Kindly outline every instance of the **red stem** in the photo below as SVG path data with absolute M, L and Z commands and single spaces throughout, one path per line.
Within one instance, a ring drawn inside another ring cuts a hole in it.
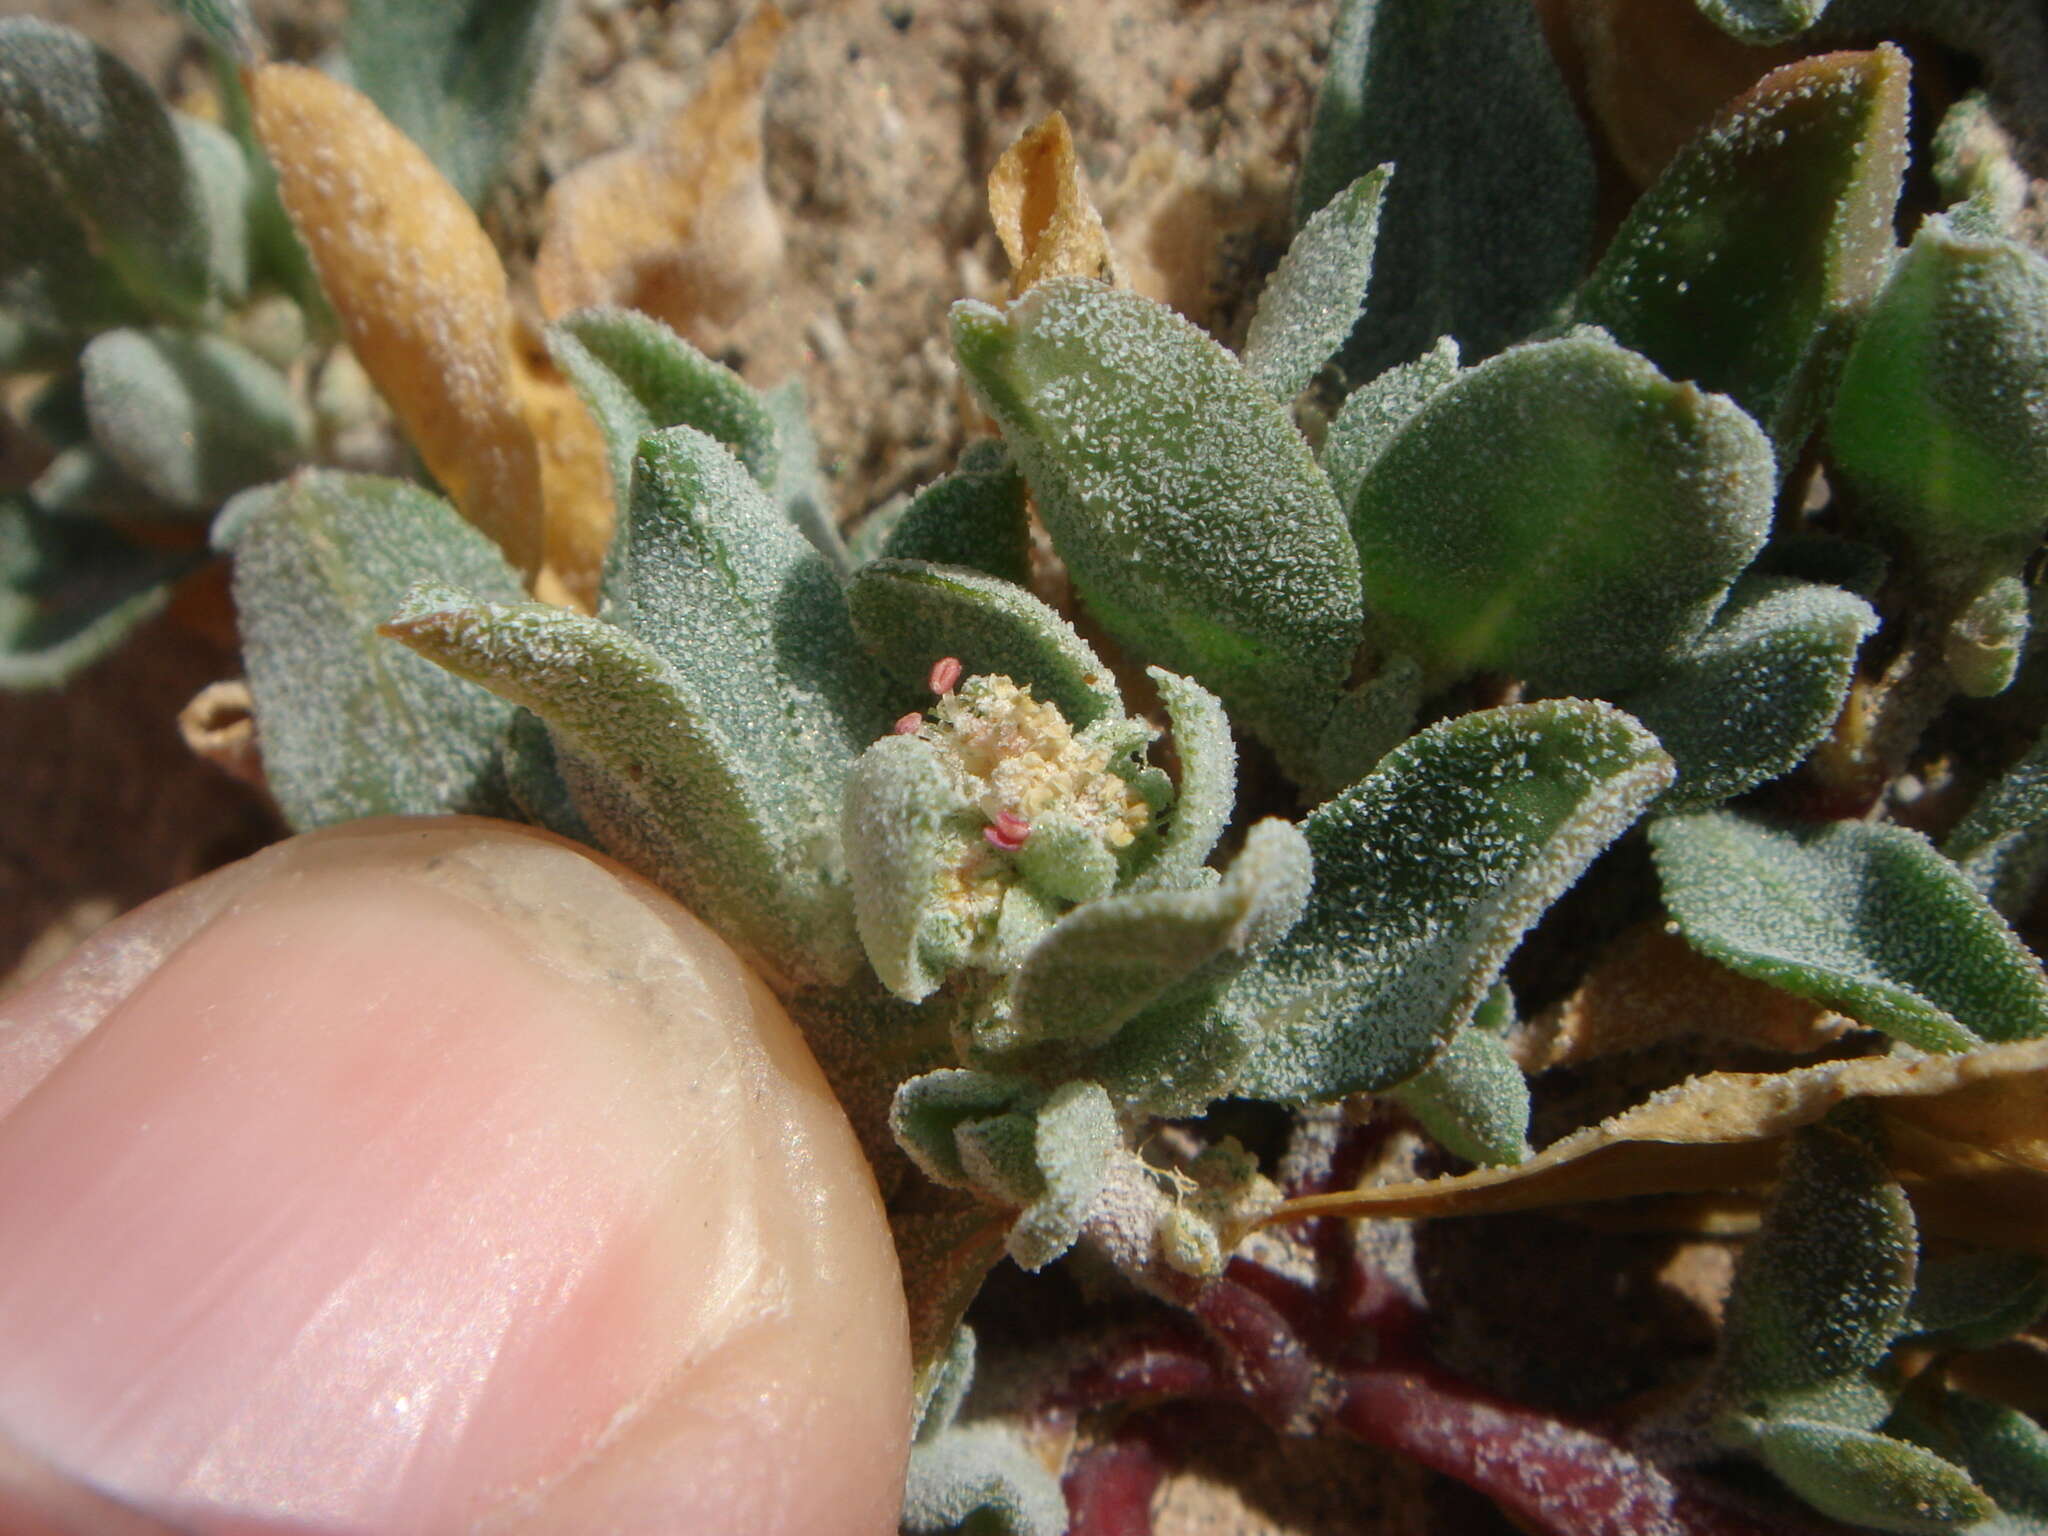
M 1073 1456 L 1062 1482 L 1070 1517 L 1068 1536 L 1155 1536 L 1151 1503 L 1167 1468 L 1143 1440 L 1131 1438 L 1088 1448 Z

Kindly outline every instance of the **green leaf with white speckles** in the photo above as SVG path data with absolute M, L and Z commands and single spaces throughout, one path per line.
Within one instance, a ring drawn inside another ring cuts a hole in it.
M 1362 312 L 1370 282 L 1380 209 L 1392 168 L 1383 165 L 1356 180 L 1309 217 L 1267 282 L 1250 325 L 1242 357 L 1247 373 L 1283 403 L 1291 402 L 1345 343 Z
M 101 524 L 48 516 L 21 498 L 0 498 L 0 690 L 37 690 L 59 686 L 111 650 L 167 604 L 171 583 L 198 563 L 195 555 L 152 549 L 135 544 Z
M 953 340 L 965 374 L 998 423 L 1032 487 L 1039 513 L 1087 606 L 1118 641 L 1146 660 L 1194 677 L 1222 697 L 1235 722 L 1271 744 L 1285 763 L 1305 764 L 1357 647 L 1362 619 L 1357 558 L 1327 482 L 1281 407 L 1217 343 L 1161 305 L 1078 278 L 1041 283 L 1004 311 L 968 302 L 953 309 Z
M 2029 751 L 1997 781 L 1985 789 L 1946 841 L 1943 851 L 1959 865 L 1972 886 L 2009 918 L 2024 913 L 2048 872 L 2048 731 L 2044 731 Z
M 2007 1250 L 1983 1250 L 1958 1254 L 1920 1266 L 1903 1332 L 1936 1348 L 1981 1349 L 2030 1328 L 2048 1308 L 2048 1260 L 2037 1254 Z
M 997 1421 L 950 1427 L 912 1449 L 902 1517 L 902 1529 L 917 1536 L 972 1530 L 991 1536 L 1062 1536 L 1067 1529 L 1067 1505 L 1057 1480 L 1031 1450 L 1019 1430 Z
M 1744 42 L 1758 45 L 1782 42 L 1797 36 L 1812 26 L 1827 11 L 1829 0 L 1697 0 L 1699 11 L 1724 31 Z
M 917 737 L 891 735 L 876 742 L 857 759 L 847 782 L 840 827 L 862 943 L 879 979 L 894 993 L 914 1003 L 929 995 L 964 958 L 967 936 L 944 897 L 943 882 L 980 835 L 982 820 L 958 792 L 933 747 Z
M 1961 1468 L 1925 1448 L 1880 1433 L 1818 1422 L 1787 1419 L 1759 1426 L 1752 1448 L 1755 1454 L 1800 1497 L 1826 1515 L 1880 1531 L 1949 1536 L 1996 1514 L 1993 1504 Z
M 1236 748 L 1221 703 L 1201 685 L 1159 667 L 1147 669 L 1167 707 L 1181 772 L 1167 827 L 1155 858 L 1131 880 L 1130 891 L 1183 888 L 1200 882 L 1208 857 L 1230 821 L 1236 799 Z
M 1740 581 L 1711 627 L 1652 683 L 1617 700 L 1656 734 L 1678 765 L 1679 779 L 1663 800 L 1664 810 L 1705 808 L 1791 770 L 1824 740 L 1839 714 L 1853 677 L 1859 645 L 1877 626 L 1877 615 L 1865 601 L 1837 587 L 1755 576 Z
M 1956 1441 L 1959 1457 L 1980 1487 L 1996 1502 L 2006 1522 L 1986 1529 L 1981 1536 L 2035 1536 L 2048 1527 L 2048 1430 L 2020 1410 L 1965 1393 L 1951 1392 L 1944 1395 L 1942 1419 Z
M 912 693 L 929 694 L 928 676 L 934 663 L 947 655 L 959 659 L 965 676 L 1002 675 L 1032 690 L 1035 697 L 1055 705 L 1077 731 L 1124 710 L 1114 677 L 1064 618 L 1022 588 L 975 571 L 912 560 L 880 559 L 863 566 L 850 581 L 847 596 L 854 632 L 881 668 L 896 684 Z
M 1356 178 L 1389 161 L 1397 168 L 1384 207 L 1370 305 L 1342 359 L 1354 379 L 1364 379 L 1415 356 L 1441 335 L 1454 335 L 1472 357 L 1486 356 L 1546 323 L 1583 273 L 1593 230 L 1596 174 L 1588 139 L 1547 45 L 1534 7 L 1485 0 L 1347 0 L 1340 6 L 1297 190 L 1296 219 L 1301 223 Z
M 1510 1165 L 1527 1157 L 1530 1098 L 1527 1080 L 1501 1041 L 1474 1021 L 1455 1032 L 1433 1062 L 1388 1093 L 1411 1112 L 1436 1141 L 1457 1156 L 1481 1165 Z
M 417 585 L 384 631 L 422 655 L 546 719 L 577 809 L 606 850 L 678 896 L 761 969 L 789 983 L 846 981 L 860 962 L 850 901 L 839 870 L 834 825 L 819 825 L 810 787 L 761 766 L 760 743 L 743 738 L 750 720 L 719 695 L 717 678 L 682 673 L 650 645 L 612 624 L 544 604 L 487 603 L 446 585 Z
M 1412 416 L 1459 373 L 1460 355 L 1456 341 L 1445 336 L 1429 351 L 1414 360 L 1390 368 L 1349 394 L 1328 428 L 1322 451 L 1322 464 L 1342 507 L 1350 508 L 1367 471 Z
M 955 471 L 917 493 L 895 522 L 879 550 L 881 557 L 966 567 L 1022 587 L 1029 578 L 1030 521 L 1023 478 L 999 441 L 985 440 L 968 446 Z
M 1575 318 L 1605 327 L 1624 345 L 1648 355 L 1666 374 L 1731 396 L 1764 426 L 1788 465 L 1826 405 L 1854 316 L 1882 284 L 1892 248 L 1891 220 L 1906 159 L 1907 65 L 1903 54 L 1888 45 L 1873 52 L 1832 54 L 1798 61 L 1771 72 L 1680 151 L 1633 209 L 1575 303 Z
M 1739 973 L 1814 1000 L 1928 1051 L 1957 1051 L 1987 1040 L 2017 1040 L 2048 1034 L 2048 977 L 2004 921 L 1924 837 L 1903 827 L 1845 822 L 1782 828 L 1725 813 L 1662 817 L 1649 832 L 1667 906 L 1689 944 Z
M 305 830 L 366 815 L 463 811 L 500 815 L 510 809 L 498 770 L 497 748 L 512 709 L 381 638 L 377 632 L 412 582 L 431 574 L 494 600 L 516 601 L 523 595 L 516 575 L 490 541 L 464 521 L 449 503 L 408 482 L 312 470 L 282 484 L 246 492 L 221 515 L 215 534 L 234 554 L 234 594 L 269 786 L 295 829 Z
M 962 1125 L 1007 1114 L 1029 1101 L 1032 1091 L 1023 1080 L 975 1070 L 944 1068 L 908 1079 L 897 1088 L 890 1107 L 890 1129 L 898 1143 L 932 1180 L 958 1188 L 972 1188 L 972 1181 L 961 1159 L 956 1133 Z
M 1225 1009 L 1261 1021 L 1265 1033 L 1241 1091 L 1290 1103 L 1328 1100 L 1397 1083 L 1420 1071 L 1484 1002 L 1521 935 L 1671 780 L 1670 759 L 1634 720 L 1599 703 L 1570 700 L 1486 710 L 1432 726 L 1397 749 L 1369 776 L 1310 815 L 1302 825 L 1315 858 L 1316 880 L 1306 917 L 1278 947 L 1236 979 Z
M 1768 532 L 1775 486 L 1771 449 L 1756 426 L 1730 401 L 1666 379 L 1652 364 L 1592 331 L 1516 348 L 1460 374 L 1427 400 L 1371 464 L 1349 509 L 1373 624 L 1386 649 L 1414 653 L 1437 684 L 1484 668 L 1526 677 L 1547 693 L 1603 693 L 1645 681 L 1704 630 L 1734 578 L 1754 559 Z
M 1032 1150 L 1041 1182 L 1041 1192 L 1023 1209 L 1006 1240 L 1011 1257 L 1026 1271 L 1041 1270 L 1073 1245 L 1106 1181 L 1111 1156 L 1122 1148 L 1122 1135 L 1112 1103 L 1099 1083 L 1073 1080 L 1055 1089 L 1031 1117 Z

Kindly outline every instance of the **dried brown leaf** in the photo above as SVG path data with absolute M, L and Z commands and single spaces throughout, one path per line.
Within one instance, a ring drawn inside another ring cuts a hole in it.
M 702 89 L 666 121 L 651 140 L 600 156 L 560 180 L 549 192 L 534 277 L 542 309 L 551 322 L 579 308 L 615 304 L 649 313 L 691 339 L 702 339 L 705 325 L 732 321 L 780 261 L 783 238 L 762 177 L 762 91 L 787 21 L 772 2 L 762 7 L 712 58 Z
M 1517 1063 L 1526 1071 L 1537 1072 L 1689 1036 L 1717 1039 L 1785 1053 L 1815 1052 L 1851 1027 L 1850 1022 L 1807 1000 L 1739 975 L 1707 958 L 1656 922 L 1648 922 L 1624 935 L 1594 964 L 1570 996 L 1531 1022 L 1512 1044 Z
M 1924 1229 L 1936 1235 L 2048 1253 L 2048 1040 L 2032 1040 L 1939 1057 L 1899 1054 L 1826 1063 L 1783 1073 L 1705 1075 L 1666 1091 L 1627 1112 L 1567 1137 L 1517 1166 L 1289 1201 L 1269 1221 L 1327 1215 L 1413 1218 L 1485 1214 L 1636 1196 L 1760 1188 L 1775 1178 L 1784 1137 L 1850 1099 L 1866 1101 L 1883 1127 L 1889 1164 L 1907 1188 Z
M 1045 279 L 1062 276 L 1082 277 L 1122 286 L 1122 280 L 1101 218 L 1089 194 L 1066 119 L 1057 110 L 1018 139 L 997 162 L 988 179 L 990 211 L 1000 241 L 1013 267 L 1009 293 L 1014 299 Z
M 208 684 L 183 707 L 177 721 L 184 744 L 194 755 L 215 765 L 236 779 L 260 789 L 267 787 L 256 734 L 252 696 L 246 679 L 236 678 Z
M 531 580 L 543 552 L 540 457 L 518 394 L 513 312 L 499 256 L 466 203 L 420 150 L 363 95 L 314 69 L 265 63 L 246 73 L 258 133 L 278 170 L 279 190 L 358 360 L 387 401 L 433 475 L 469 520 L 498 542 L 509 560 Z

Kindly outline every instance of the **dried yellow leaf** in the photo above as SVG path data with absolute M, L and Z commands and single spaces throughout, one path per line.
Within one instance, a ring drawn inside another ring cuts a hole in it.
M 686 336 L 701 336 L 703 324 L 734 319 L 781 258 L 782 236 L 762 178 L 762 91 L 786 22 L 774 4 L 766 4 L 712 58 L 702 90 L 669 118 L 653 141 L 600 156 L 563 178 L 550 191 L 544 211 L 545 233 L 536 259 L 535 283 L 543 311 L 550 321 L 581 308 L 615 304 L 651 314 Z
M 518 394 L 513 312 L 499 256 L 466 203 L 419 149 L 363 95 L 314 69 L 265 63 L 246 73 L 258 133 L 278 171 L 280 193 L 359 362 L 385 398 L 429 469 L 469 520 L 498 542 L 509 560 L 531 580 L 542 553 L 541 471 L 538 451 Z
M 1013 299 L 1049 277 L 1078 276 L 1123 286 L 1101 217 L 1088 194 L 1068 124 L 1057 110 L 1013 144 L 998 161 L 988 178 L 990 211 L 999 239 L 1013 267 L 1010 292 Z
M 520 353 L 519 394 L 539 449 L 544 508 L 543 573 L 535 592 L 545 600 L 595 613 L 604 562 L 614 528 L 615 512 L 611 472 L 605 438 L 594 417 L 537 341 L 529 340 Z
M 1761 1188 L 1775 1177 L 1784 1138 L 1851 1098 L 1868 1104 L 1882 1126 L 1888 1161 L 1911 1198 L 1927 1232 L 2048 1254 L 2048 1039 L 1990 1046 L 1954 1056 L 1889 1055 L 1840 1061 L 1774 1074 L 1716 1073 L 1692 1079 L 1600 1124 L 1574 1133 L 1517 1166 L 1292 1200 L 1279 1207 L 1268 1222 L 1332 1215 L 1413 1218 L 1487 1214 L 1636 1196 Z

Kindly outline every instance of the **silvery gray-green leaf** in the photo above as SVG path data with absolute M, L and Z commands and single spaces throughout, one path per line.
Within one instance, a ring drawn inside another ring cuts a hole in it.
M 1462 373 L 1428 399 L 1372 463 L 1349 509 L 1373 625 L 1385 648 L 1419 656 L 1434 684 L 1486 668 L 1524 677 L 1548 693 L 1602 693 L 1644 682 L 1705 630 L 1729 585 L 1756 555 L 1768 532 L 1776 483 L 1770 445 L 1734 402 L 1675 381 L 1597 332 L 1585 331 L 1515 348 Z
M 29 495 L 39 511 L 63 517 L 95 516 L 137 521 L 204 521 L 217 508 L 213 505 L 197 508 L 168 504 L 130 476 L 98 444 L 87 442 L 60 450 L 29 485 Z
M 1876 1149 L 1851 1132 L 1823 1123 L 1792 1136 L 1779 1182 L 1760 1228 L 1741 1254 L 1727 1312 L 1715 1381 L 1716 1399 L 1726 1412 L 1771 1417 L 1775 1401 L 1859 1376 L 1882 1359 L 1903 1327 L 1914 1290 L 1918 1238 L 1910 1205 Z
M 642 437 L 673 426 L 691 426 L 731 448 L 759 484 L 770 485 L 778 471 L 777 427 L 761 397 L 730 369 L 708 357 L 657 320 L 635 311 L 596 308 L 571 314 L 547 332 L 549 350 L 603 430 L 609 448 L 617 506 L 630 505 L 633 464 Z
M 1737 972 L 1823 1004 L 1928 1051 L 1959 1051 L 1987 1040 L 2023 1040 L 2048 1033 L 2048 982 L 2039 963 L 1961 872 L 1919 834 L 1900 826 L 1843 822 L 1784 828 L 1723 812 L 1660 818 L 1649 830 L 1667 908 L 1690 945 Z
M 949 655 L 961 661 L 964 676 L 1001 675 L 1031 689 L 1035 697 L 1055 705 L 1077 731 L 1124 710 L 1113 674 L 1059 614 L 1019 586 L 962 567 L 934 565 L 918 560 L 880 559 L 859 569 L 846 589 L 854 633 L 883 672 L 909 693 L 929 696 L 928 678 L 934 663 Z
M 820 823 L 813 789 L 789 775 L 748 733 L 759 722 L 719 691 L 717 672 L 688 674 L 671 665 L 654 647 L 614 625 L 544 604 L 483 602 L 450 586 L 421 582 L 385 629 L 419 654 L 546 719 L 577 809 L 606 850 L 679 897 L 762 970 L 788 984 L 845 982 L 859 965 L 859 950 L 832 823 Z
M 1131 880 L 1130 891 L 1184 888 L 1200 882 L 1207 860 L 1230 821 L 1236 798 L 1236 747 L 1220 701 L 1198 683 L 1157 667 L 1147 669 L 1169 714 L 1173 744 L 1180 763 L 1180 776 L 1166 829 L 1154 858 Z
M 814 825 L 836 823 L 840 785 L 853 756 L 887 728 L 872 668 L 860 656 L 838 577 L 826 560 L 787 520 L 726 448 L 691 427 L 673 427 L 644 438 L 635 457 L 631 503 L 607 563 L 602 613 L 649 644 L 686 678 L 727 739 L 747 754 L 753 774 L 780 779 Z
M 1788 1419 L 1758 1425 L 1752 1449 L 1765 1465 L 1806 1502 L 1823 1514 L 1878 1531 L 1947 1536 L 1992 1516 L 1996 1508 L 1961 1468 L 1925 1448 L 1879 1433 L 1823 1423 Z
M 953 1425 L 973 1380 L 976 1351 L 976 1336 L 972 1327 L 963 1323 L 957 1328 L 942 1360 L 930 1375 L 917 1410 L 914 1439 L 920 1441 L 928 1440 Z
M 1088 1055 L 1089 1075 L 1104 1084 L 1116 1102 L 1156 1116 L 1181 1117 L 1200 1114 L 1219 1098 L 1240 1091 L 1246 1068 L 1263 1039 L 1265 1024 L 1253 1011 L 1231 1007 L 1228 974 L 1216 979 L 1195 978 L 1132 1018 L 1105 1044 Z
M 1958 1254 L 1921 1265 L 1902 1332 L 1939 1348 L 1981 1349 L 2030 1328 L 2048 1306 L 2048 1261 L 2036 1254 L 2005 1250 L 1984 1250 Z
M 1111 1100 L 1100 1084 L 1079 1080 L 1058 1086 L 1033 1115 L 1033 1153 L 1042 1181 L 1042 1192 L 1020 1213 L 1005 1242 L 1011 1257 L 1024 1269 L 1035 1272 L 1064 1254 L 1073 1244 L 1106 1182 L 1109 1160 L 1122 1146 L 1121 1132 Z
M 545 722 L 530 710 L 515 707 L 499 749 L 508 795 L 524 820 L 576 841 L 596 847 L 597 839 L 577 807 L 558 760 L 556 748 Z
M 1345 370 L 1360 381 L 1418 355 L 1440 336 L 1452 335 L 1472 357 L 1485 357 L 1548 321 L 1583 273 L 1592 235 L 1596 181 L 1592 151 L 1531 7 L 1480 0 L 1343 0 L 1297 189 L 1296 216 L 1300 223 L 1356 178 L 1389 161 L 1396 169 L 1384 212 L 1369 309 L 1343 356 Z
M 559 0 L 351 0 L 341 41 L 352 81 L 428 156 L 469 203 L 481 204 L 519 133 L 536 80 L 563 8 Z
M 245 55 L 257 32 L 245 0 L 160 0 L 167 8 L 184 16 L 202 31 L 215 46 L 234 54 Z
M 124 63 L 74 32 L 27 16 L 0 20 L 0 198 L 8 212 L 0 227 L 0 301 L 35 323 L 83 331 L 148 315 L 197 318 L 209 298 L 211 246 L 204 200 L 169 114 L 145 81 Z
M 1364 310 L 1372 272 L 1378 219 L 1392 167 L 1382 166 L 1361 176 L 1309 216 L 1264 288 L 1249 327 L 1242 358 L 1247 373 L 1284 404 L 1290 402 L 1343 347 Z
M 790 521 L 843 575 L 852 565 L 819 464 L 816 441 L 810 426 L 805 390 L 800 376 L 794 376 L 761 394 L 760 400 L 774 426 L 776 447 L 774 471 L 766 485 Z
M 1859 519 L 1908 551 L 1936 584 L 1973 590 L 1985 573 L 2017 568 L 2048 526 L 2048 261 L 2014 241 L 1968 237 L 1938 215 L 1925 222 L 1872 308 L 1848 357 L 1828 431 L 1836 465 L 1858 500 Z
M 933 746 L 915 737 L 891 735 L 874 743 L 856 761 L 846 784 L 840 832 L 853 893 L 858 930 L 869 961 L 888 990 L 914 1003 L 929 995 L 966 956 L 967 936 L 946 897 L 945 879 L 980 835 L 981 819 L 956 790 Z
M 1304 784 L 1305 793 L 1318 798 L 1357 782 L 1412 732 L 1427 686 L 1421 663 L 1402 652 L 1386 657 L 1376 674 L 1349 689 L 1341 696 L 1318 744 L 1318 777 Z
M 21 497 L 0 498 L 0 690 L 23 691 L 58 687 L 118 645 L 138 626 L 166 606 L 172 582 L 198 564 L 196 555 L 145 548 L 98 524 L 45 515 Z
M 282 476 L 310 453 L 310 428 L 283 375 L 250 352 L 221 337 L 193 332 L 124 329 L 102 333 L 86 347 L 81 357 L 85 404 L 96 443 L 119 468 L 169 506 L 211 511 L 239 491 Z
M 2011 919 L 2026 911 L 2048 870 L 2048 732 L 2044 732 L 2030 749 L 2009 771 L 1982 792 L 1944 844 L 1944 852 L 1960 866 L 1967 880 L 1999 911 Z
M 1942 634 L 1942 659 L 1959 694 L 1973 698 L 1991 697 L 2002 692 L 2014 682 L 2026 651 L 2032 627 L 2032 595 L 2020 572 L 2012 571 L 1993 577 L 1964 601 Z
M 905 1080 L 895 1091 L 889 1113 L 890 1130 L 901 1147 L 934 1181 L 961 1188 L 970 1187 L 970 1178 L 962 1162 L 956 1133 L 963 1124 L 1007 1114 L 1029 1099 L 1030 1089 L 1022 1080 L 975 1070 L 943 1068 Z
M 1456 1031 L 1429 1065 L 1389 1091 L 1391 1096 L 1403 1105 L 1439 1144 L 1458 1156 L 1479 1165 L 1513 1165 L 1527 1156 L 1530 1097 L 1526 1078 L 1498 1037 L 1471 1022 Z
M 497 549 L 447 502 L 410 483 L 329 471 L 307 471 L 282 484 L 246 492 L 221 515 L 215 535 L 234 555 L 234 594 L 269 788 L 295 829 L 303 830 L 369 815 L 468 812 L 503 815 L 510 809 L 498 761 L 498 748 L 511 708 L 381 637 L 377 631 L 415 580 L 432 576 L 501 602 L 523 597 L 518 578 Z
M 1034 493 L 1036 507 L 1083 600 L 1106 629 L 1139 658 L 1194 677 L 1222 698 L 1236 724 L 1267 741 L 1287 765 L 1311 762 L 1314 742 L 1358 644 L 1361 618 L 1357 558 L 1327 482 L 1284 411 L 1219 344 L 1160 304 L 1077 278 L 1042 282 L 1004 311 L 965 302 L 952 311 L 955 351 L 978 396 L 997 420 Z
M 1949 1392 L 1942 1397 L 1943 1420 L 1956 1441 L 1957 1451 L 1975 1482 L 1998 1506 L 2002 1522 L 1985 1530 L 1981 1536 L 2037 1536 L 2048 1527 L 2048 1430 L 2021 1410 L 1967 1393 Z
M 1824 409 L 1855 316 L 1882 283 L 1892 250 L 1891 221 L 1906 158 L 1907 63 L 1890 45 L 1868 53 L 1839 53 L 1801 60 L 1774 70 L 1681 150 L 1636 204 L 1576 301 L 1575 317 L 1601 326 L 1673 377 L 1732 396 L 1765 428 L 1788 464 Z
M 1023 479 L 999 441 L 985 440 L 967 446 L 955 471 L 917 493 L 897 517 L 877 552 L 880 557 L 965 567 L 1022 587 L 1029 579 L 1030 524 Z
M 1284 941 L 1232 984 L 1228 1007 L 1264 1025 L 1260 1048 L 1244 1079 L 1243 1092 L 1290 1103 L 1321 1101 L 1396 1084 L 1422 1069 L 1483 1003 L 1524 932 L 1671 780 L 1670 759 L 1634 720 L 1600 703 L 1571 700 L 1499 708 L 1449 720 L 1410 738 L 1365 779 L 1311 814 L 1302 825 L 1315 859 L 1316 881 L 1306 916 Z
M 233 306 L 248 297 L 251 261 L 250 203 L 254 188 L 249 162 L 234 136 L 216 125 L 178 112 L 171 117 L 191 177 L 196 205 L 207 233 L 209 288 L 219 299 Z
M 1791 770 L 1825 739 L 1838 716 L 1853 677 L 1859 646 L 1877 626 L 1877 615 L 1865 601 L 1837 587 L 1753 575 L 1739 582 L 1709 629 L 1646 687 L 1623 695 L 1620 702 L 1650 728 L 1677 763 L 1678 779 L 1661 804 L 1667 810 L 1705 808 Z
M 1063 1536 L 1067 1529 L 1067 1505 L 1057 1480 L 1026 1444 L 1019 1431 L 994 1421 L 953 1427 L 912 1448 L 902 1516 L 903 1530 L 921 1536 L 971 1529 L 997 1536 Z
M 1342 507 L 1350 508 L 1367 471 L 1415 413 L 1458 374 L 1460 363 L 1459 347 L 1452 337 L 1441 337 L 1433 348 L 1414 360 L 1393 366 L 1348 394 L 1325 434 L 1321 462 Z
M 1786 41 L 1807 30 L 1826 12 L 1830 0 L 1697 0 L 1699 11 L 1724 31 L 1746 43 L 1767 44 Z
M 1096 1044 L 1200 971 L 1234 966 L 1277 943 L 1303 912 L 1312 876 L 1311 857 L 1301 833 L 1289 823 L 1269 817 L 1255 825 L 1222 882 L 1203 890 L 1150 890 L 1092 901 L 1067 913 L 1027 954 L 1012 980 L 1008 1014 L 977 1031 L 978 1044 L 1001 1051 L 1052 1040 Z

